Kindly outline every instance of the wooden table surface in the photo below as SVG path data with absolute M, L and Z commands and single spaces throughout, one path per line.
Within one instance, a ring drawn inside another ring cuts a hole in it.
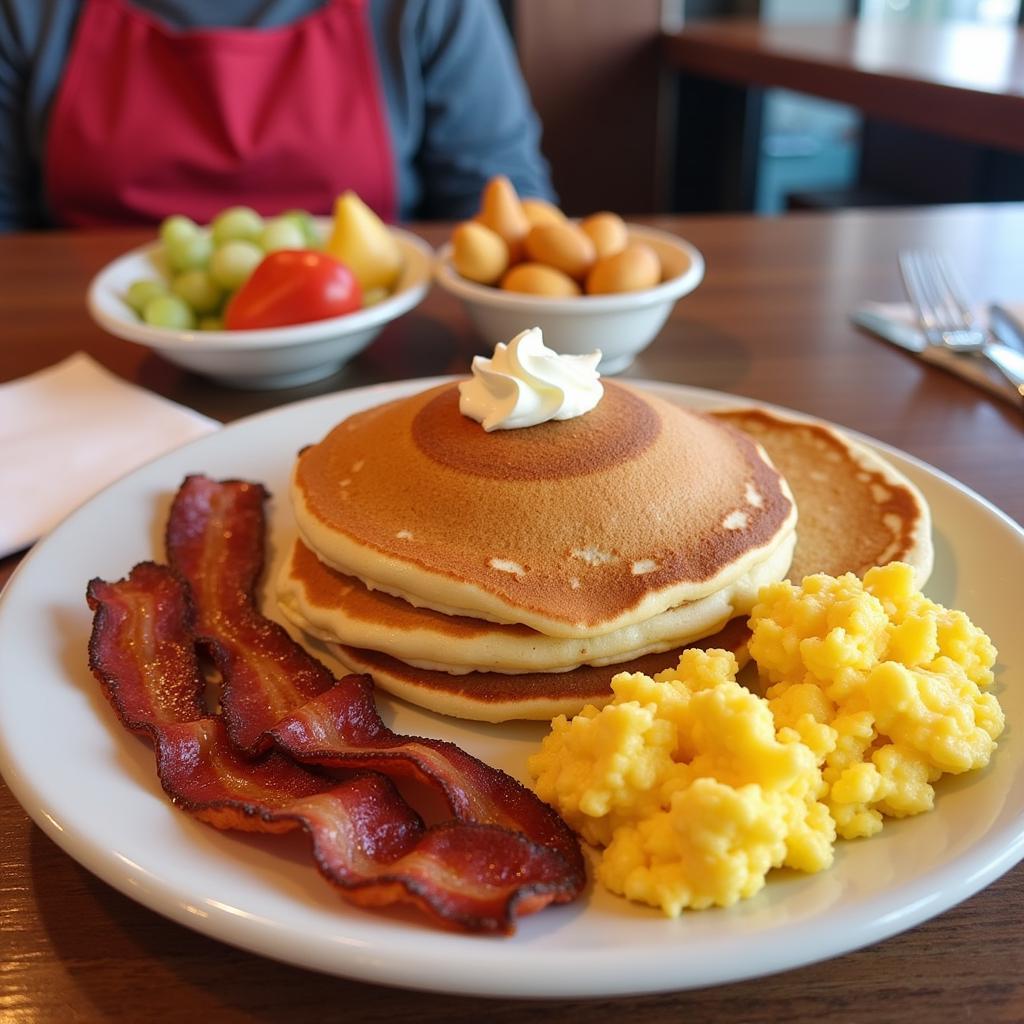
M 930 1022 L 938 1020 L 1024 1021 L 1024 868 L 1018 867 L 977 895 L 937 918 L 869 949 L 776 976 L 692 992 L 595 1001 L 523 1002 L 413 993 L 310 973 L 235 950 L 169 922 L 98 881 L 52 843 L 0 784 L 0 1019 L 6 1024 L 107 1019 L 156 1021 L 201 1020 L 525 1021 L 540 1013 L 562 1020 L 767 1022 L 771 1021 Z M 836 421 L 904 449 L 963 481 L 1020 521 L 1024 520 L 1024 416 L 1018 410 L 849 327 L 846 314 L 858 300 L 899 298 L 895 258 L 902 245 L 934 244 L 953 252 L 967 282 L 979 297 L 1024 298 L 1024 205 L 870 213 L 802 214 L 780 219 L 720 216 L 652 220 L 691 239 L 707 256 L 707 278 L 696 292 L 678 305 L 666 328 L 625 376 L 680 382 L 777 403 Z M 233 392 L 178 370 L 145 350 L 102 334 L 88 319 L 83 302 L 87 281 L 104 263 L 145 236 L 125 232 L 0 237 L 0 381 L 13 379 L 82 349 L 128 380 L 226 421 L 300 397 L 379 381 L 464 370 L 479 346 L 458 303 L 436 290 L 334 379 L 291 392 Z M 0 561 L 0 583 L 11 574 L 19 558 Z M 430 225 L 421 231 L 433 243 L 444 238 L 444 229 Z M 30 685 L 30 680 L 2 679 L 0 685 Z
M 741 18 L 695 21 L 664 37 L 664 53 L 669 66 L 694 75 L 746 85 L 787 88 L 855 106 L 865 114 L 958 139 L 1016 152 L 1024 152 L 1024 29 L 959 22 L 941 23 L 864 19 L 827 23 L 793 24 Z

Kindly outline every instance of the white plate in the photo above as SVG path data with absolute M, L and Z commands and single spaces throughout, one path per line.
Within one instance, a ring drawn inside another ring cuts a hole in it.
M 1023 633 L 1019 621 L 1020 580 L 1024 578 L 1024 532 L 1000 512 L 941 473 L 886 448 L 885 452 L 926 493 L 936 521 L 936 570 L 927 591 L 937 600 L 963 608 L 991 634 L 1001 653 L 997 691 L 1009 724 L 988 771 L 939 783 L 936 811 L 888 825 L 876 839 L 838 844 L 835 867 L 814 877 L 778 871 L 758 897 L 730 909 L 689 913 L 674 921 L 595 889 L 575 904 L 528 917 L 512 939 L 475 938 L 438 931 L 411 913 L 374 913 L 349 906 L 318 876 L 299 838 L 249 837 L 215 831 L 173 808 L 161 792 L 149 747 L 120 727 L 86 666 L 86 642 L 91 622 L 83 595 L 89 577 L 120 578 L 139 560 L 162 556 L 160 539 L 169 499 L 187 472 L 261 480 L 272 490 L 273 558 L 291 518 L 284 499 L 293 454 L 352 411 L 418 390 L 431 382 L 417 381 L 339 393 L 253 417 L 170 453 L 121 480 L 72 515 L 26 557 L 0 603 L 0 769 L 18 800 L 46 833 L 84 866 L 138 902 L 208 935 L 280 960 L 362 980 L 450 992 L 499 996 L 580 997 L 682 989 L 751 977 L 834 956 L 892 935 L 963 901 L 1024 857 Z M 540 724 L 494 726 L 443 719 L 381 696 L 382 712 L 395 729 L 448 738 L 525 781 L 525 760 L 545 730 Z M 649 385 L 667 398 L 704 408 L 726 397 L 689 388 Z
M 242 331 L 208 331 L 163 329 L 144 323 L 124 301 L 128 288 L 134 281 L 162 277 L 153 257 L 161 250 L 157 241 L 130 251 L 105 266 L 90 283 L 86 301 L 91 316 L 100 326 L 117 337 L 149 347 L 172 362 L 234 387 L 257 389 L 292 387 L 318 380 L 333 373 L 370 344 L 387 324 L 415 307 L 429 291 L 434 255 L 429 244 L 411 232 L 389 228 L 402 250 L 405 265 L 391 296 L 367 308 L 337 317 L 276 328 Z M 324 232 L 328 222 L 320 217 L 318 224 Z

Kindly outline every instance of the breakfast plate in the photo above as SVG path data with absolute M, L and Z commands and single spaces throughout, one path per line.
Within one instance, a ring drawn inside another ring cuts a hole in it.
M 511 939 L 482 938 L 439 931 L 409 911 L 373 912 L 348 905 L 317 875 L 298 835 L 280 838 L 218 832 L 173 808 L 161 791 L 149 745 L 123 731 L 87 667 L 86 645 L 92 620 L 83 595 L 89 578 L 120 579 L 139 561 L 162 557 L 162 530 L 171 498 L 187 473 L 262 481 L 271 491 L 269 563 L 280 557 L 293 524 L 285 495 L 294 452 L 357 410 L 420 390 L 440 379 L 390 384 L 324 396 L 243 420 L 159 458 L 120 480 L 74 513 L 24 559 L 0 602 L 0 770 L 15 796 L 45 833 L 86 868 L 136 901 L 206 935 L 285 962 L 360 980 L 462 994 L 532 997 L 596 997 L 683 989 L 754 977 L 838 955 L 900 932 L 967 898 L 1024 858 L 1024 687 L 1017 685 L 1024 649 L 1018 618 L 1019 581 L 1024 577 L 1024 531 L 991 505 L 942 473 L 893 449 L 875 445 L 920 488 L 933 508 L 937 565 L 925 592 L 941 603 L 961 608 L 991 635 L 1000 652 L 995 688 L 1009 723 L 988 770 L 938 783 L 935 812 L 888 824 L 878 837 L 837 844 L 835 866 L 814 876 L 774 871 L 761 894 L 730 909 L 686 913 L 675 921 L 591 887 L 579 901 L 525 918 Z M 446 738 L 525 782 L 527 758 L 547 730 L 542 723 L 485 724 L 444 718 L 379 695 L 385 722 L 399 732 Z M 729 396 L 680 386 L 644 384 L 662 397 L 698 408 L 737 403 Z

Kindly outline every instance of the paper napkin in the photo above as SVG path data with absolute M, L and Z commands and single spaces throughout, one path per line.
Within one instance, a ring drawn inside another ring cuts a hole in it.
M 972 356 L 949 351 L 936 346 L 928 346 L 922 337 L 919 342 L 922 348 L 916 354 L 922 359 L 962 378 L 1019 407 L 1021 403 L 1021 396 L 1000 370 L 981 356 Z M 898 323 L 919 334 L 916 318 L 909 304 L 897 302 L 862 302 L 858 308 Z M 1003 303 L 1004 308 L 1020 322 L 1024 324 L 1024 304 Z M 975 313 L 977 323 L 982 326 L 987 322 L 984 309 L 977 309 Z
M 56 365 L 19 380 L 0 385 L 0 551 L 0 558 L 24 548 L 43 536 L 77 506 L 128 471 L 184 442 L 215 431 L 220 423 L 131 384 L 109 372 L 84 353 L 77 353 Z

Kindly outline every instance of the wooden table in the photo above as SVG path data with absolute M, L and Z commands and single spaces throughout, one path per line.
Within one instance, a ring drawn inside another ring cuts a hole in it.
M 50 842 L 0 784 L 0 1018 L 12 1024 L 61 1020 L 279 1020 L 525 1021 L 544 1014 L 556 1019 L 751 1022 L 810 1020 L 912 1023 L 944 1019 L 1007 1022 L 1024 1020 L 1024 867 L 1017 868 L 960 907 L 873 948 L 773 977 L 694 992 L 594 1002 L 499 1003 L 477 998 L 418 994 L 316 975 L 237 951 L 166 921 L 99 882 Z M 1019 521 L 1024 520 L 1024 418 L 1020 411 L 849 327 L 845 314 L 861 298 L 897 299 L 896 251 L 907 244 L 935 244 L 952 251 L 977 296 L 1023 298 L 1019 271 L 1024 255 L 1024 206 L 877 213 L 807 214 L 769 221 L 739 216 L 653 220 L 691 239 L 707 256 L 707 279 L 675 312 L 660 336 L 627 374 L 717 389 L 818 414 L 907 450 L 968 484 Z M 125 232 L 16 236 L 0 239 L 0 380 L 19 377 L 81 348 L 127 379 L 225 421 L 314 393 L 396 378 L 465 370 L 478 344 L 457 302 L 436 290 L 336 378 L 293 392 L 232 392 L 178 370 L 140 348 L 109 337 L 90 324 L 83 305 L 84 287 L 97 268 L 144 236 Z M 0 582 L 11 574 L 18 558 L 0 562 Z M 446 233 L 436 225 L 421 232 L 436 244 Z M 30 685 L 30 680 L 4 680 L 0 685 Z
M 885 206 L 1024 199 L 1024 29 L 957 22 L 945 23 L 867 19 L 827 23 L 784 23 L 739 18 L 695 21 L 662 38 L 664 62 L 679 75 L 673 208 L 677 210 L 753 210 L 761 161 L 761 132 L 764 88 L 779 87 L 853 106 L 862 114 L 857 182 L 841 189 L 805 192 L 792 197 L 792 206 Z
M 831 23 L 794 24 L 745 19 L 695 21 L 664 39 L 665 58 L 671 67 L 691 74 L 749 85 L 786 88 L 855 106 L 864 113 L 947 136 L 1017 152 L 1024 152 L 1024 29 L 959 22 L 933 24 L 911 21 L 856 20 Z

